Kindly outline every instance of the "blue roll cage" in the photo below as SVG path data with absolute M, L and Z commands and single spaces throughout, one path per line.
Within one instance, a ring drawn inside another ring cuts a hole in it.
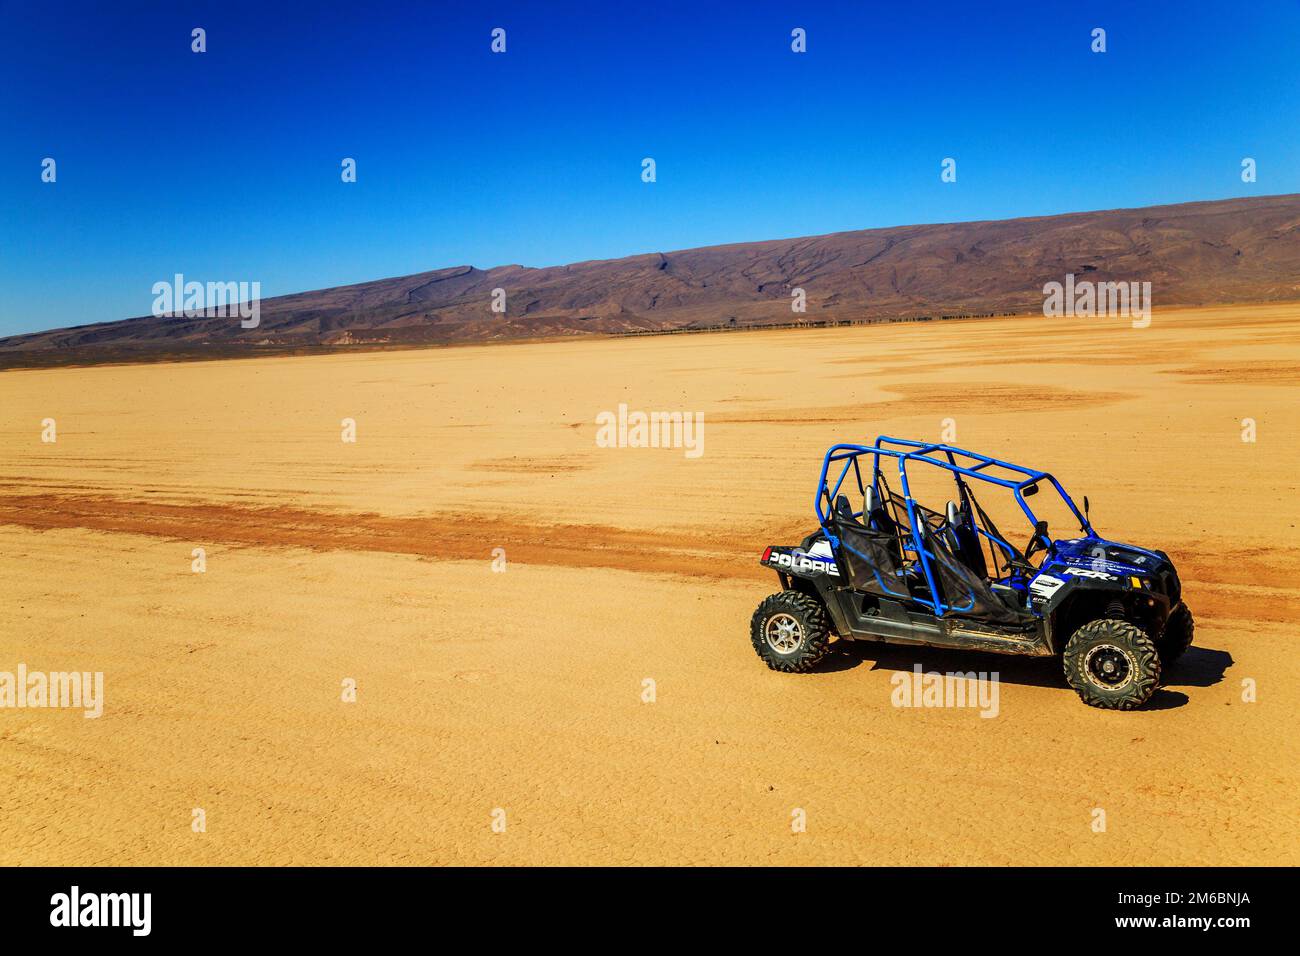
M 825 455 L 814 505 L 819 522 L 836 548 L 840 546 L 831 526 L 833 503 L 852 467 L 861 491 L 865 492 L 859 461 L 860 456 L 871 455 L 873 462 L 870 484 L 880 496 L 879 477 L 882 457 L 897 459 L 902 493 L 906 503 L 912 544 L 902 546 L 918 556 L 932 599 L 912 598 L 939 616 L 950 610 L 967 610 L 971 608 L 944 603 L 941 599 L 929 553 L 923 546 L 915 501 L 910 491 L 907 470 L 908 462 L 923 462 L 955 474 L 1009 489 L 1032 527 L 1037 527 L 1038 519 L 1025 500 L 1024 490 L 1043 481 L 1049 482 L 1069 507 L 1088 538 L 1098 537 L 1088 521 L 1055 477 L 1050 474 L 941 443 L 929 443 L 881 435 L 871 446 L 843 443 L 832 446 Z M 1012 557 L 1017 553 L 1007 542 L 990 534 L 976 522 L 976 531 Z M 832 463 L 844 461 L 833 489 L 827 483 Z M 1006 478 L 984 473 L 990 466 L 1004 469 L 1019 477 Z M 968 494 L 959 478 L 955 478 L 964 505 Z M 853 515 L 868 520 L 860 511 Z

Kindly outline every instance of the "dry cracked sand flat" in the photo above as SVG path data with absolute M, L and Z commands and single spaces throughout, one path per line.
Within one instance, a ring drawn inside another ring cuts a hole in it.
M 72 710 L 0 710 L 0 864 L 1295 864 L 1300 785 L 1294 727 L 1300 692 L 1293 644 L 1298 601 L 1296 384 L 1300 379 L 1300 306 L 1159 311 L 1147 330 L 1116 320 L 1005 319 L 886 327 L 595 340 L 332 356 L 0 372 L 0 669 L 103 671 L 104 716 L 91 720 Z M 1198 620 L 1196 646 L 1148 708 L 1132 714 L 1090 710 L 1065 685 L 1055 662 L 856 644 L 812 676 L 770 673 L 748 645 L 748 617 L 777 582 L 755 562 L 762 547 L 807 533 L 816 473 L 827 444 L 888 434 L 937 438 L 943 418 L 955 420 L 958 444 L 1052 470 L 1078 496 L 1089 494 L 1099 531 L 1171 552 Z M 998 670 L 1000 715 L 891 706 L 891 676 L 918 663 L 928 670 Z M 597 448 L 595 416 L 618 407 L 705 413 L 705 451 Z M 57 443 L 39 441 L 44 418 L 57 420 Z M 357 420 L 357 443 L 339 440 L 345 417 Z M 191 573 L 194 547 L 206 548 L 207 572 Z M 1258 441 L 1242 442 L 1242 418 L 1256 420 Z M 792 809 L 807 812 L 807 832 L 791 832 Z M 204 808 L 207 832 L 191 831 L 192 809 Z M 344 678 L 357 681 L 356 703 L 341 701 Z M 507 571 L 492 572 L 493 548 L 505 548 Z M 492 832 L 493 808 L 506 810 L 506 832 Z M 1093 809 L 1106 810 L 1106 833 L 1092 832 Z M 643 679 L 655 680 L 656 702 L 642 703 Z M 1257 702 L 1243 701 L 1243 679 L 1257 683 Z

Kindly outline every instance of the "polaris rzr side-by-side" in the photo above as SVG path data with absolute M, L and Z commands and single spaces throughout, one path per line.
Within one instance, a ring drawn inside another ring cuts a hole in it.
M 1126 711 L 1143 705 L 1157 689 L 1163 671 L 1189 648 L 1193 634 L 1193 618 L 1182 598 L 1178 575 L 1167 554 L 1101 538 L 1091 527 L 1087 497 L 1082 512 L 1053 475 L 946 445 L 880 436 L 874 445 L 836 444 L 825 454 L 814 508 L 820 527 L 798 546 L 767 546 L 759 563 L 776 571 L 783 589 L 762 601 L 750 622 L 752 645 L 771 669 L 790 672 L 809 671 L 827 655 L 832 637 L 1062 659 L 1065 678 L 1087 705 Z M 1011 496 L 1031 530 L 1022 551 L 998 530 L 975 495 L 975 488 Z M 926 508 L 913 498 L 908 467 L 938 468 L 955 479 L 955 496 L 941 512 Z M 1026 500 L 1042 491 L 1059 497 L 1058 508 L 1078 529 L 1073 537 L 1055 538 Z M 891 488 L 881 464 L 896 461 L 899 494 Z

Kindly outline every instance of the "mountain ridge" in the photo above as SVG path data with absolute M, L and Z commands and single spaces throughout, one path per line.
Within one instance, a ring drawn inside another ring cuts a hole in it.
M 57 352 L 92 359 L 97 352 L 151 357 L 174 351 L 230 351 L 339 346 L 444 344 L 522 338 L 760 326 L 799 322 L 881 321 L 914 316 L 1025 313 L 1042 310 L 1044 283 L 1063 281 L 1067 273 L 1097 281 L 1151 281 L 1154 304 L 1187 306 L 1300 299 L 1300 194 L 953 223 L 920 224 L 716 245 L 540 267 L 459 265 L 261 300 L 259 327 L 243 329 L 237 317 L 144 316 L 0 338 L 0 354 Z M 792 296 L 798 288 L 806 294 L 806 312 L 791 311 Z M 506 313 L 493 312 L 494 289 L 504 290 Z

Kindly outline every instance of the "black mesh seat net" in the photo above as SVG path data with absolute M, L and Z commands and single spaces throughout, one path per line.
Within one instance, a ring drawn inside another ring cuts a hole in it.
M 967 616 L 990 622 L 1012 624 L 1020 621 L 1023 616 L 998 598 L 987 581 L 952 555 L 928 524 L 921 523 L 922 542 L 926 550 L 944 602 L 950 607 L 950 613 L 961 616 Z
M 1010 571 L 1009 559 L 1016 558 L 1023 559 L 1023 555 L 1012 545 L 1008 542 L 985 512 L 973 494 L 968 491 L 968 497 L 982 527 L 990 539 L 987 546 L 990 560 L 984 562 L 986 570 L 991 570 L 996 577 L 1002 577 Z M 997 545 L 1005 545 L 1005 550 Z
M 840 541 L 842 555 L 847 568 L 850 585 L 855 589 L 878 595 L 905 599 L 911 596 L 902 572 L 897 535 L 892 532 L 877 531 L 853 521 L 836 518 L 836 534 Z

